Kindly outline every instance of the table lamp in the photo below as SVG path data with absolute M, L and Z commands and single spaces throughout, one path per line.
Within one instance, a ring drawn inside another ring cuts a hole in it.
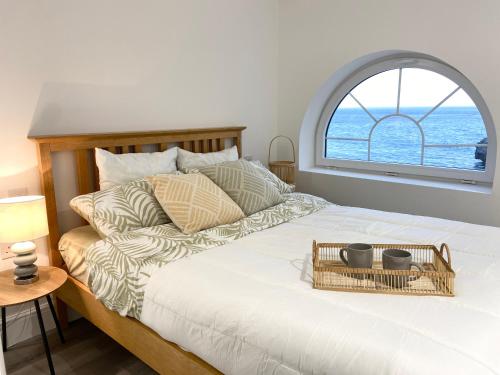
M 38 267 L 33 263 L 38 259 L 35 252 L 36 246 L 32 240 L 45 236 L 49 233 L 48 228 L 45 201 L 45 196 L 20 196 L 0 199 L 0 243 L 14 243 L 10 246 L 10 250 L 17 256 L 12 260 L 16 266 L 14 273 L 14 284 L 29 284 L 38 280 Z

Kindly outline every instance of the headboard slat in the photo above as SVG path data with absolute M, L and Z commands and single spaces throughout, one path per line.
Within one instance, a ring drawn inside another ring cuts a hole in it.
M 75 154 L 77 179 L 78 185 L 79 195 L 87 194 L 93 191 L 94 186 L 91 182 L 91 178 L 89 168 L 91 164 L 89 150 L 84 149 L 82 150 L 77 150 L 73 153 Z
M 49 261 L 52 266 L 62 267 L 63 263 L 58 247 L 60 236 L 56 198 L 56 188 L 53 173 L 52 154 L 61 151 L 73 151 L 76 163 L 76 178 L 79 194 L 85 194 L 99 189 L 99 175 L 95 160 L 95 153 L 94 148 L 102 148 L 114 153 L 141 152 L 146 145 L 152 145 L 154 149 L 159 145 L 161 150 L 166 150 L 169 145 L 176 145 L 187 150 L 197 152 L 206 152 L 223 150 L 226 145 L 226 139 L 230 139 L 233 145 L 237 145 L 241 157 L 241 138 L 244 127 L 229 127 L 190 129 L 144 132 L 47 136 L 34 136 L 28 138 L 36 142 L 42 191 L 46 198 L 47 215 L 49 227 Z M 62 182 L 60 186 L 65 186 Z
M 85 194 L 92 192 L 94 187 L 91 181 L 91 177 L 89 174 L 90 158 L 88 150 L 76 150 L 74 153 L 75 158 L 76 166 L 77 181 L 78 191 L 80 195 Z M 82 226 L 88 224 L 82 217 L 81 219 Z
M 193 142 L 193 151 L 197 153 L 198 153 L 202 152 L 202 148 L 200 142 L 201 141 L 196 140 L 194 141 Z
M 91 152 L 91 162 L 93 167 L 94 175 L 93 183 L 94 191 L 98 191 L 100 189 L 99 182 L 99 173 L 98 168 L 96 162 L 95 149 L 92 149 Z
M 217 143 L 217 140 L 215 139 L 211 139 L 210 142 L 210 152 L 214 152 L 219 151 Z
M 233 137 L 233 144 L 237 146 L 238 154 L 241 159 L 242 156 L 242 150 L 241 137 Z
M 223 150 L 225 145 L 225 140 L 222 138 L 218 138 L 217 140 L 216 138 L 217 146 L 218 151 Z
M 204 152 L 205 153 L 210 152 L 209 143 L 209 139 L 204 139 L 202 142 L 202 152 Z

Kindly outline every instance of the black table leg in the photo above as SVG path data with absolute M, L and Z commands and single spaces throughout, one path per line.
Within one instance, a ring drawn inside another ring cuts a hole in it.
M 55 373 L 52 361 L 50 350 L 48 343 L 47 337 L 45 331 L 45 329 L 41 312 L 38 300 L 35 299 L 34 302 L 38 319 L 40 329 L 44 346 L 47 359 L 51 375 L 54 375 Z
M 51 298 L 48 294 L 46 297 L 46 298 L 53 318 L 55 323 L 56 327 L 61 343 L 65 343 L 65 341 L 60 324 L 56 314 L 55 311 Z
M 3 352 L 6 352 L 7 350 L 7 334 L 6 315 L 6 308 L 4 307 L 1 308 L 2 329 L 2 340 Z

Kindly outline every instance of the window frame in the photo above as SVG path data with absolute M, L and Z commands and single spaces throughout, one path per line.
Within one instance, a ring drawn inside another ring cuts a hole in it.
M 316 132 L 316 166 L 335 168 L 360 172 L 377 173 L 391 175 L 405 175 L 457 181 L 468 183 L 481 183 L 491 184 L 494 176 L 496 160 L 496 133 L 492 118 L 484 100 L 473 84 L 461 73 L 451 66 L 441 61 L 409 53 L 402 55 L 398 52 L 398 56 L 387 56 L 383 59 L 366 64 L 352 73 L 344 80 L 334 88 L 320 116 Z M 452 168 L 402 164 L 368 161 L 326 158 L 326 137 L 330 121 L 341 101 L 359 84 L 369 78 L 385 71 L 405 68 L 422 68 L 440 74 L 451 80 L 468 94 L 476 106 L 483 120 L 488 138 L 487 157 L 484 171 L 471 170 Z

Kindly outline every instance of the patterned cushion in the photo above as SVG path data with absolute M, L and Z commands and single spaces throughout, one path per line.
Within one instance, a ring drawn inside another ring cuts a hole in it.
M 253 160 L 249 162 L 258 168 L 258 170 L 264 179 L 268 180 L 271 183 L 279 190 L 281 194 L 292 193 L 294 189 L 292 186 L 286 183 L 264 166 L 262 162 L 258 160 Z
M 183 175 L 167 175 L 150 177 L 149 180 L 152 184 L 157 198 L 163 208 L 178 228 L 185 234 L 191 234 L 201 230 L 224 224 L 230 224 L 244 217 L 244 214 L 235 202 L 207 177 L 201 174 L 187 174 Z
M 229 149 L 226 149 L 221 151 L 208 153 L 195 153 L 182 149 L 178 149 L 177 164 L 178 169 L 182 171 L 187 173 L 189 169 L 195 169 L 203 166 L 207 166 L 216 164 L 228 161 L 233 161 L 238 160 L 238 151 L 236 146 L 234 146 Z
M 240 159 L 240 160 L 199 168 L 199 171 L 204 174 L 212 180 L 234 200 L 241 208 L 246 215 L 250 215 L 257 212 L 285 201 L 276 187 L 262 176 L 257 167 L 246 160 Z
M 109 189 L 76 197 L 71 200 L 70 207 L 87 221 L 99 234 L 103 238 L 110 235 L 118 233 L 124 233 L 131 230 L 163 224 L 170 221 L 154 196 L 152 187 L 147 180 L 140 179 L 123 185 L 115 186 Z

